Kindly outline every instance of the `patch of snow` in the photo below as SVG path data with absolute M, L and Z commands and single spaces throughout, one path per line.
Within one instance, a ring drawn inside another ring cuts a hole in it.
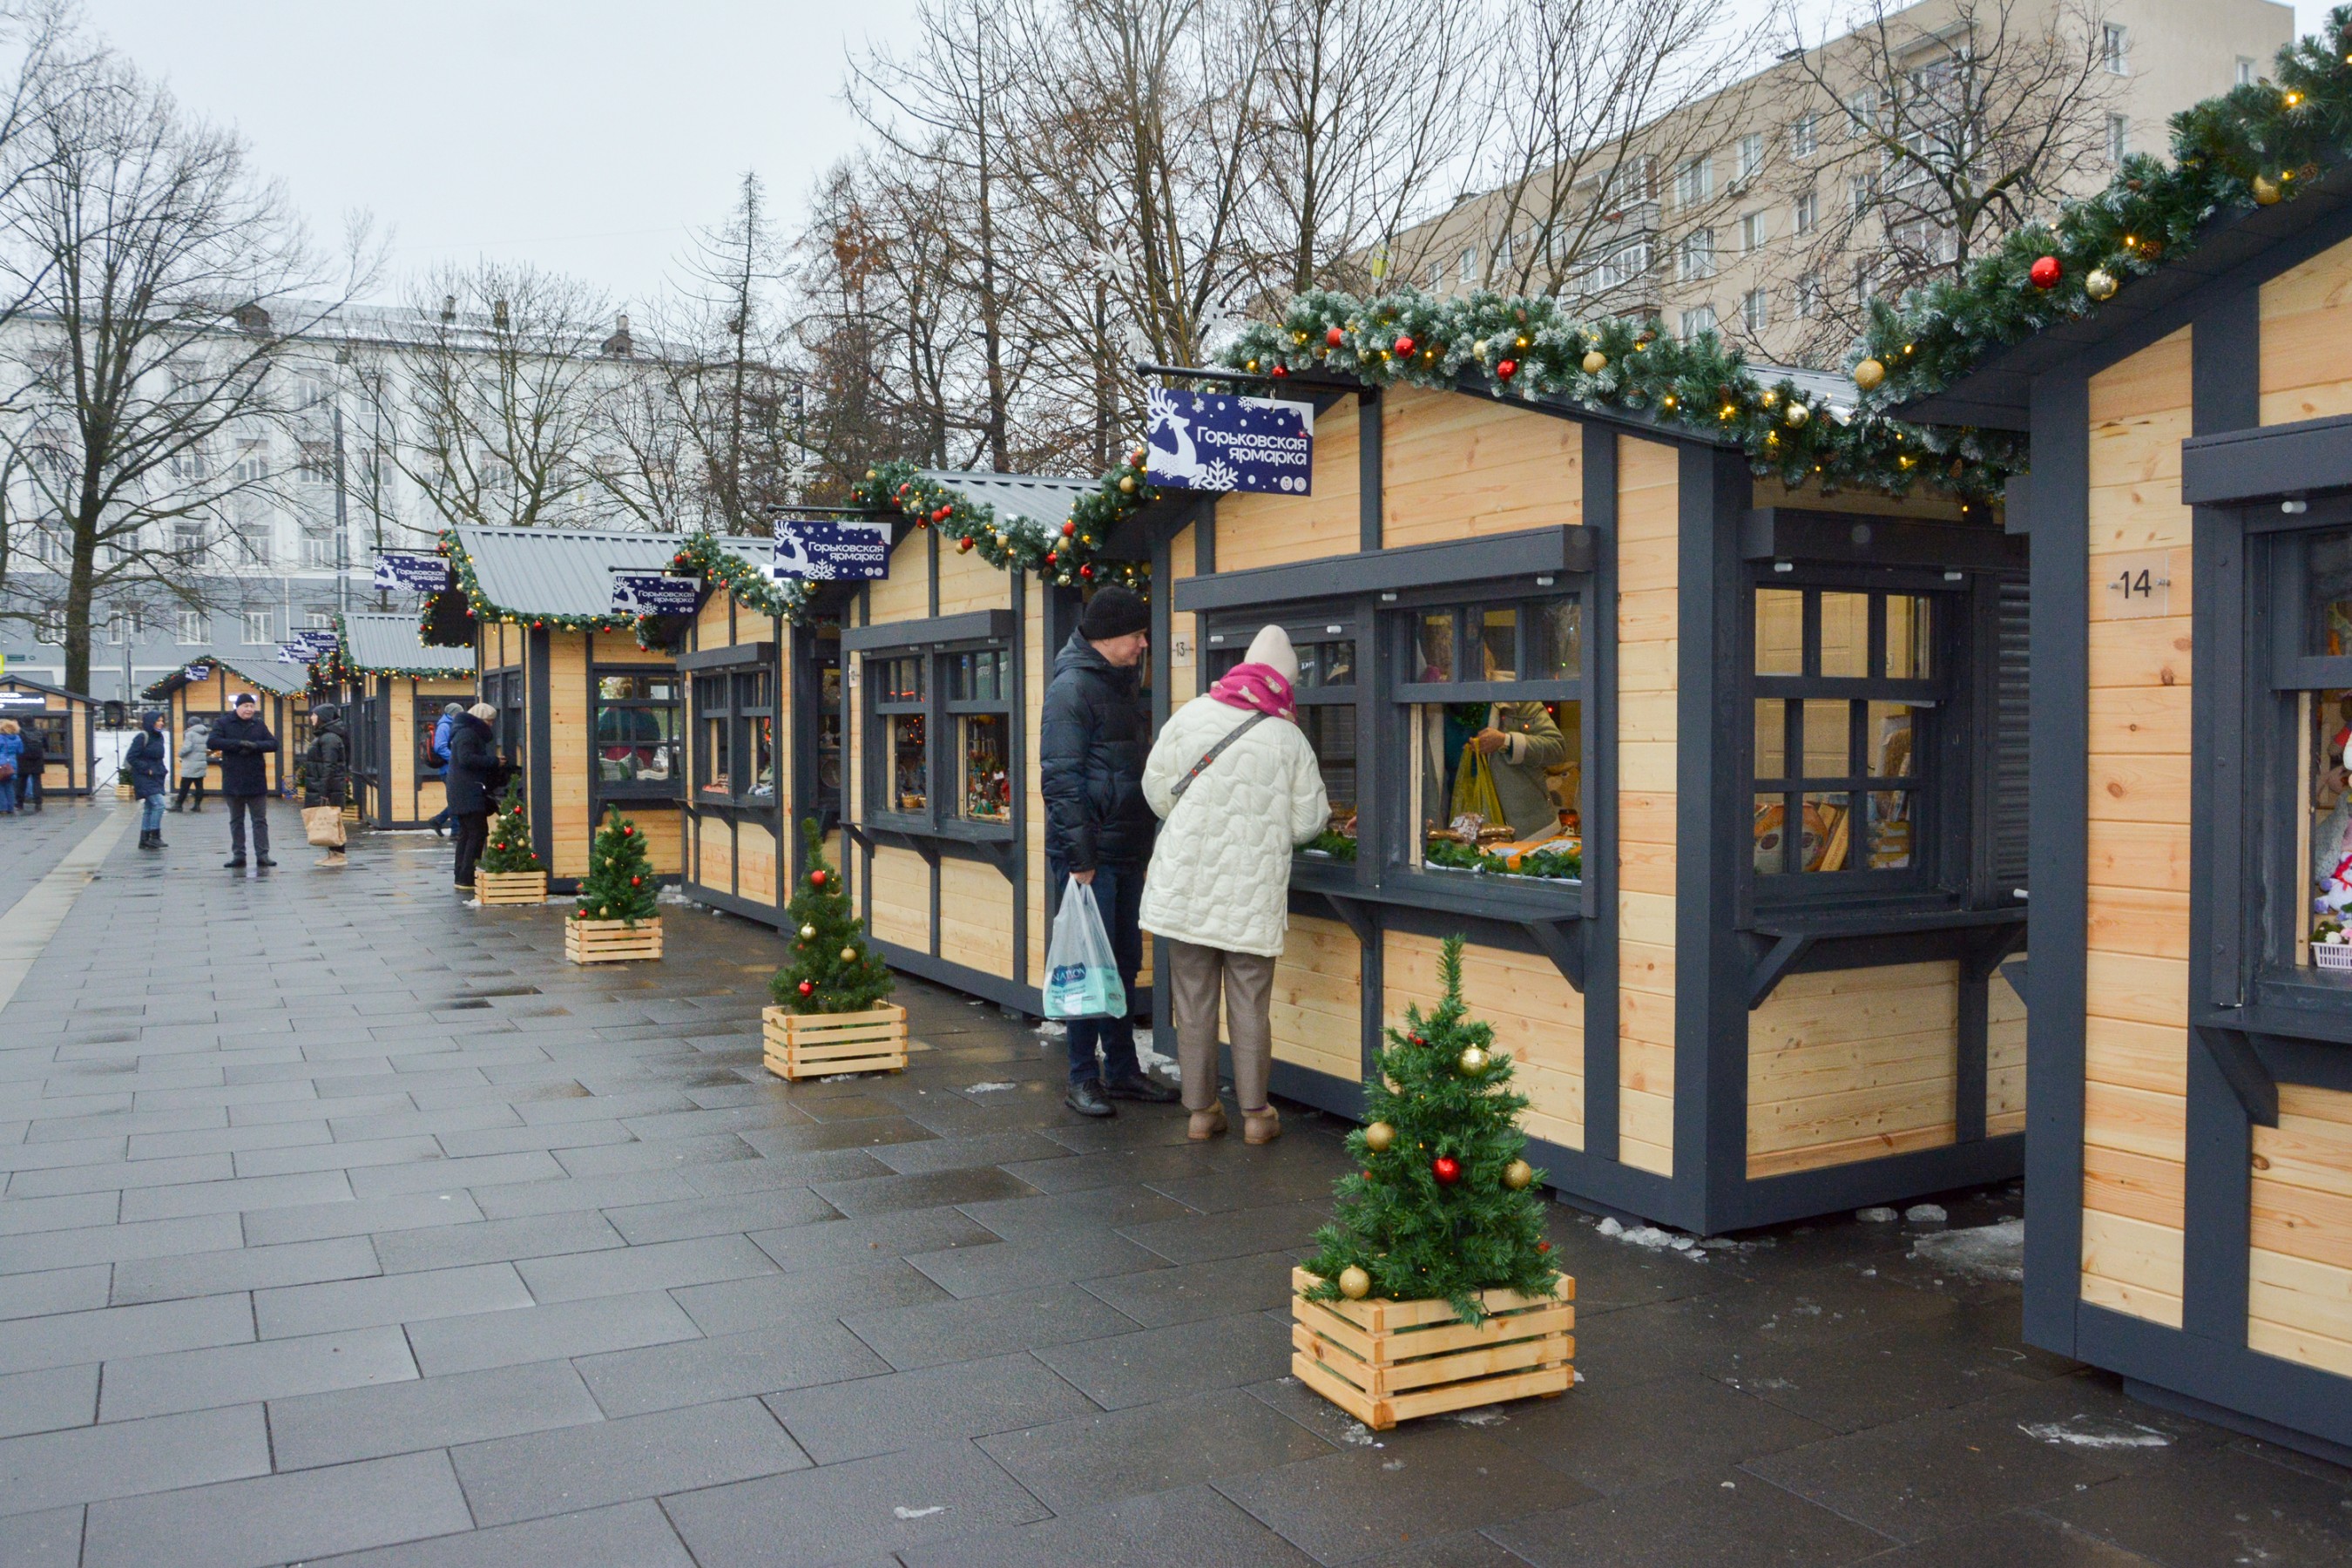
M 1491 1409 L 1475 1409 L 1456 1413 L 1443 1418 L 1454 1424 L 1476 1427 L 1486 1427 L 1508 1424 L 1510 1418 L 1501 1411 Z
M 478 909 L 481 907 L 478 898 L 470 898 L 463 901 L 463 907 L 469 909 Z
M 1861 1222 L 1872 1224 L 1893 1224 L 1897 1218 L 1896 1211 L 1890 1207 L 1881 1206 L 1870 1206 L 1857 1211 L 1856 1217 Z
M 1599 1235 L 1609 1237 L 1616 1237 L 1625 1235 L 1625 1229 L 1619 1221 L 1612 1216 L 1607 1216 L 1601 1220 L 1597 1228 Z
M 1344 1424 L 1339 1433 L 1339 1440 L 1351 1446 L 1363 1447 L 1377 1446 L 1371 1430 L 1360 1422 L 1350 1419 Z
M 2019 1429 L 2028 1436 L 2051 1445 L 2106 1451 L 2170 1447 L 2171 1439 L 2161 1432 L 2129 1422 L 2099 1418 L 2079 1414 L 2064 1422 L 2020 1424 Z
M 1015 1083 L 1011 1081 L 982 1081 L 964 1088 L 962 1091 L 969 1094 L 997 1092 L 1012 1090 L 1017 1087 Z
M 1405 1462 L 1402 1458 L 1384 1462 L 1381 1468 L 1384 1471 L 1392 1472 L 1401 1471 L 1405 1468 Z
M 1877 1277 L 1877 1271 L 1874 1267 L 1860 1270 L 1860 1278 L 1874 1279 Z
M 945 1512 L 945 1505 L 934 1505 L 919 1509 L 911 1509 L 902 1506 L 894 1506 L 893 1512 L 896 1518 L 902 1521 L 912 1521 Z
M 2014 1218 L 1985 1226 L 1969 1227 L 1920 1237 L 1915 1242 L 1908 1256 L 1930 1262 L 1949 1272 L 1978 1279 L 2019 1281 L 2023 1279 L 2022 1258 L 2024 1222 Z
M 862 1075 L 855 1071 L 825 1076 L 817 1080 L 822 1083 L 836 1083 L 855 1080 Z
M 1034 1032 L 1045 1039 L 1058 1040 L 1066 1038 L 1067 1030 L 1066 1025 L 1060 1022 L 1049 1019 L 1040 1023 Z
M 1944 1224 L 1949 1219 L 1947 1211 L 1940 1205 L 1929 1203 L 1924 1203 L 1912 1205 L 1904 1211 L 1904 1218 L 1909 1224 Z
M 1169 1069 L 1167 1076 L 1174 1077 L 1178 1069 L 1175 1058 L 1157 1052 L 1153 1043 L 1153 1032 L 1146 1027 L 1134 1030 L 1134 1035 L 1139 1063 L 1149 1073 L 1155 1066 Z

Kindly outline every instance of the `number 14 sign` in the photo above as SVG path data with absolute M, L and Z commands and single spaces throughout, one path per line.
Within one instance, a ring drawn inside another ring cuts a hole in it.
M 2106 618 L 2147 618 L 2169 616 L 2170 552 L 2147 552 L 2105 558 L 2103 573 Z

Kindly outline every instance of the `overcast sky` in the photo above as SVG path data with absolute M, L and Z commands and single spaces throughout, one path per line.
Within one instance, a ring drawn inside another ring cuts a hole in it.
M 820 172 L 856 145 L 856 129 L 839 96 L 846 49 L 908 40 L 915 0 L 587 0 L 528 5 L 510 0 L 376 0 L 365 5 L 256 0 L 84 0 L 94 26 L 145 68 L 167 78 L 190 109 L 238 126 L 252 143 L 257 168 L 282 178 L 325 237 L 336 235 L 342 213 L 362 207 L 395 235 L 394 274 L 487 255 L 579 273 L 625 300 L 656 294 L 695 227 L 721 220 L 743 169 L 759 171 L 788 224 Z M 2301 0 L 2297 22 L 2309 32 L 2326 12 L 2322 0 Z M 1843 12 L 1843 0 L 1804 0 L 1810 12 Z M 1761 13 L 1771 0 L 1743 0 Z

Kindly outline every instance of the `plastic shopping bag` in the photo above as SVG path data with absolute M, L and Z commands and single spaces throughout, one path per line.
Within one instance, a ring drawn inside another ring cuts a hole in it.
M 1125 1016 L 1128 1005 L 1111 945 L 1090 885 L 1083 884 L 1069 879 L 1052 931 L 1046 961 L 1047 977 L 1044 991 L 1044 1011 L 1046 1017 L 1059 1019 Z
M 1466 814 L 1476 815 L 1485 824 L 1507 823 L 1494 778 L 1490 759 L 1471 741 L 1465 744 L 1456 775 L 1451 815 L 1457 817 Z

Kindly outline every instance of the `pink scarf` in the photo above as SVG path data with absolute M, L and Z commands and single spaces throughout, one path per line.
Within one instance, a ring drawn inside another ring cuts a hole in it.
M 1296 702 L 1290 683 L 1269 664 L 1245 663 L 1236 666 L 1213 686 L 1209 694 L 1214 700 L 1235 708 L 1264 712 L 1296 722 Z

